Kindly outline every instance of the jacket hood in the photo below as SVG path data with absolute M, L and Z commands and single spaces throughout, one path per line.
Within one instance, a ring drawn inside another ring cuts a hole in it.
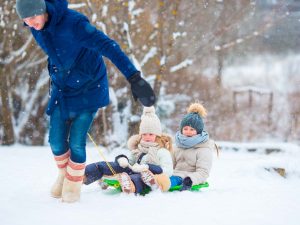
M 130 137 L 127 142 L 127 146 L 129 150 L 134 150 L 138 148 L 138 145 L 141 139 L 141 135 L 134 135 Z
M 63 17 L 68 8 L 68 4 L 67 0 L 45 0 L 46 4 L 46 7 L 49 18 L 49 22 L 46 25 L 45 29 L 48 29 L 53 30 L 56 24 L 58 24 Z

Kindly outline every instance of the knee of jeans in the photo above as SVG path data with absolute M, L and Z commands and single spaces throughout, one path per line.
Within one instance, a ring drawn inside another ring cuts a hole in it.
M 64 144 L 59 143 L 49 142 L 50 144 L 51 149 L 54 155 L 56 155 L 56 156 L 64 154 L 66 152 L 67 148 Z
M 78 163 L 85 163 L 86 161 L 86 155 L 85 150 L 81 152 L 76 152 L 76 153 L 71 150 L 71 154 L 70 158 L 73 162 Z
M 79 152 L 83 150 L 85 150 L 86 144 L 87 143 L 82 143 L 78 142 L 70 141 L 69 146 L 70 144 L 70 149 L 74 152 Z
M 170 179 L 172 188 L 174 186 L 181 185 L 182 183 L 182 178 L 178 176 L 171 176 Z
M 84 157 L 84 160 L 86 156 L 86 152 L 85 145 L 76 144 L 72 143 L 70 143 L 71 154 L 71 158 L 75 160 L 75 162 L 79 162 L 78 161 L 78 158 L 82 158 L 82 159 L 79 159 L 79 161 L 83 161 L 83 159 Z

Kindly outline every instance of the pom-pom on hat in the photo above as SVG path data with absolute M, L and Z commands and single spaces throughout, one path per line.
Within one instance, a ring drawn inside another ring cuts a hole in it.
M 161 136 L 162 132 L 161 124 L 159 119 L 157 115 L 155 113 L 155 109 L 152 105 L 151 107 L 144 107 L 143 111 L 143 115 L 141 117 L 141 121 L 139 129 L 139 134 L 151 133 L 157 135 L 157 136 Z
M 194 103 L 190 105 L 187 111 L 188 113 L 183 118 L 180 125 L 180 132 L 182 132 L 183 127 L 188 126 L 192 127 L 193 128 L 197 131 L 197 134 L 201 134 L 204 128 L 204 124 L 203 119 L 207 114 L 206 110 L 201 103 Z
M 16 3 L 16 9 L 18 16 L 22 19 L 39 15 L 46 13 L 46 4 L 44 0 L 17 0 Z

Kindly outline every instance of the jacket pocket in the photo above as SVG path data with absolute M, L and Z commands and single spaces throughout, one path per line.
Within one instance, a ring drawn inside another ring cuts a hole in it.
M 89 74 L 87 74 L 81 71 L 77 70 L 70 72 L 69 76 L 68 74 L 67 77 L 66 82 L 66 86 L 73 89 L 80 89 L 86 86 L 92 82 L 95 75 Z

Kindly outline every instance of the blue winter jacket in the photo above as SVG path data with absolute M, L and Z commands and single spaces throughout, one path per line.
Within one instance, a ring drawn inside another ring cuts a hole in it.
M 95 111 L 99 108 L 108 105 L 109 101 L 109 88 L 106 69 L 102 56 L 108 57 L 127 78 L 138 71 L 127 56 L 123 53 L 118 44 L 103 33 L 95 28 L 84 15 L 68 8 L 68 2 L 65 0 L 45 0 L 49 19 L 42 30 L 38 31 L 32 28 L 31 31 L 34 37 L 37 42 L 48 56 L 48 68 L 52 83 L 51 88 L 51 94 L 47 109 L 47 114 L 51 115 L 55 107 L 59 106 L 62 114 L 65 119 L 72 118 L 82 112 L 91 111 Z

